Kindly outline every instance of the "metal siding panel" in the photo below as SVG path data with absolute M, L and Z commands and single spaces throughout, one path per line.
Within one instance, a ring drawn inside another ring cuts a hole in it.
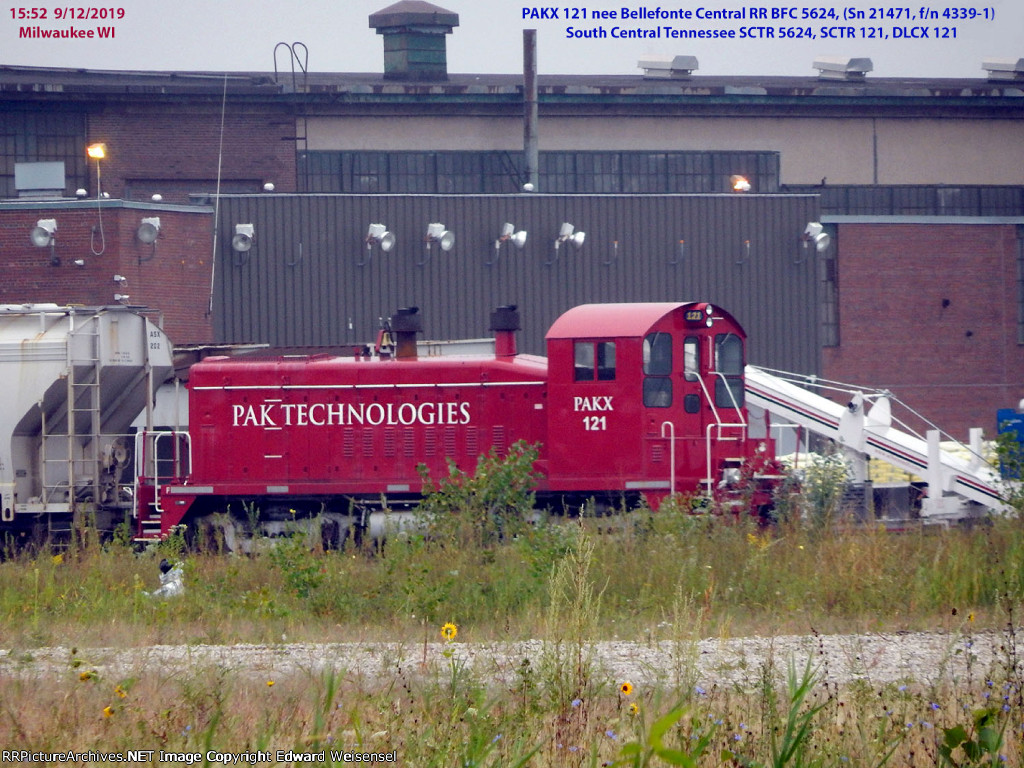
M 222 197 L 214 323 L 220 341 L 262 341 L 274 344 L 349 344 L 373 341 L 378 319 L 407 304 L 422 307 L 426 339 L 486 336 L 489 313 L 495 306 L 516 302 L 522 311 L 521 351 L 544 353 L 542 338 L 549 324 L 567 308 L 584 302 L 709 300 L 731 311 L 749 331 L 751 361 L 813 373 L 819 371 L 817 294 L 813 265 L 793 264 L 803 226 L 817 217 L 818 199 L 812 196 L 759 196 L 501 195 L 487 196 L 385 195 L 264 196 Z M 233 264 L 229 235 L 240 221 L 253 221 L 259 240 L 247 264 Z M 424 265 L 426 224 L 439 220 L 456 234 L 456 247 L 447 254 L 435 246 Z M 363 238 L 369 223 L 384 223 L 398 238 L 392 253 L 365 249 Z M 530 233 L 523 251 L 505 243 L 495 258 L 493 244 L 505 220 Z M 554 263 L 554 243 L 563 220 L 588 234 L 582 250 L 563 244 Z M 751 241 L 750 262 L 739 265 L 745 238 Z M 303 243 L 303 261 L 288 267 L 297 254 L 297 243 Z

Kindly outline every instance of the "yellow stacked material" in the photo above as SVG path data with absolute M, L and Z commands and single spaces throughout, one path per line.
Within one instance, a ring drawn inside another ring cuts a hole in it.
M 908 472 L 883 460 L 873 459 L 868 462 L 868 478 L 872 483 L 883 484 L 889 483 L 898 484 L 924 481 L 918 475 Z M 777 457 L 786 467 L 793 468 L 795 460 L 798 468 L 803 468 L 811 464 L 816 457 L 814 453 L 802 453 Z M 970 462 L 972 458 L 968 447 L 952 441 L 945 441 L 939 444 L 942 450 L 966 462 Z M 993 441 L 985 441 L 982 447 L 982 456 L 991 463 L 996 464 L 995 445 Z

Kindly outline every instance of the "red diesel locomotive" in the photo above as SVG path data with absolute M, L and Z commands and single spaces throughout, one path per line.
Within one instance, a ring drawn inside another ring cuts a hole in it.
M 472 473 L 480 455 L 521 440 L 539 447 L 537 500 L 558 509 L 595 499 L 616 505 L 645 497 L 653 505 L 672 493 L 700 494 L 762 512 L 772 502 L 774 449 L 764 415 L 752 420 L 744 404 L 745 332 L 728 312 L 704 302 L 581 305 L 562 314 L 546 332 L 547 358 L 517 353 L 515 334 L 520 325 L 515 307 L 501 307 L 492 314 L 493 352 L 436 354 L 436 347 L 417 349 L 423 321 L 414 308 L 398 311 L 374 347 L 355 350 L 348 356 L 322 354 L 207 358 L 189 371 L 189 431 L 153 435 L 141 444 L 158 453 L 159 477 L 138 478 L 139 536 L 151 538 L 222 511 L 241 522 L 257 508 L 261 525 L 269 531 L 298 517 L 313 517 L 339 527 L 372 525 L 373 511 L 416 502 L 422 488 L 421 463 L 437 478 L 448 475 L 448 457 L 461 469 Z

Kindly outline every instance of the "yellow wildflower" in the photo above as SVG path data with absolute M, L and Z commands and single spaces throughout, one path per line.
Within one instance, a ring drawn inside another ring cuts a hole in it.
M 111 706 L 107 705 L 103 710 L 103 715 L 106 719 L 114 715 L 114 710 Z
M 449 622 L 442 625 L 440 632 L 445 641 L 450 641 L 454 640 L 457 634 L 457 626 L 453 623 Z
M 123 699 L 127 697 L 127 693 L 120 684 L 114 688 L 114 692 L 119 698 Z
M 630 696 L 633 691 L 633 687 L 630 682 L 626 681 L 621 684 L 619 688 L 620 692 L 625 696 Z
M 63 553 L 59 553 L 52 556 L 52 562 L 56 565 L 63 564 Z
M 628 711 L 631 716 L 636 716 L 639 712 L 639 706 L 636 702 L 632 702 L 629 707 Z
M 275 681 L 273 680 L 268 680 L 265 684 L 269 687 L 273 687 L 275 683 Z

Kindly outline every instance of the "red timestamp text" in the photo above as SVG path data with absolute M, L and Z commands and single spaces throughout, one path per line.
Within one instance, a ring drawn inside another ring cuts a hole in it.
M 50 19 L 74 21 L 87 20 L 120 20 L 125 18 L 126 12 L 125 8 L 111 7 L 19 7 L 10 9 L 11 18 L 15 20 L 46 20 Z

